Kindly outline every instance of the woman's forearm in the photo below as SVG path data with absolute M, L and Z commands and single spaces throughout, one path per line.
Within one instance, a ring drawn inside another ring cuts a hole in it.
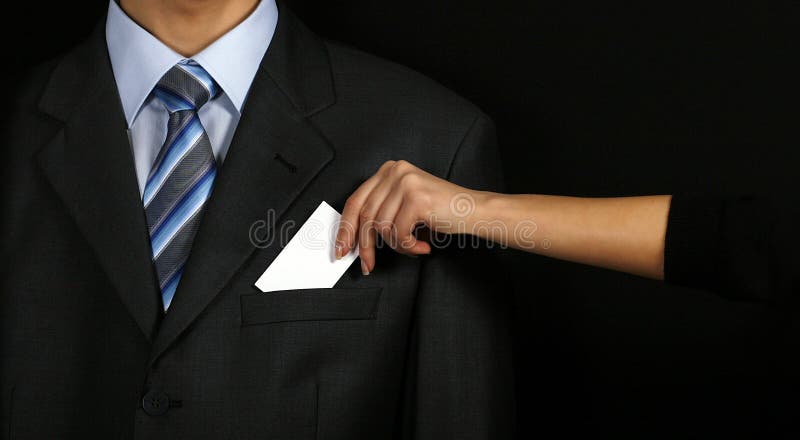
M 477 210 L 469 217 L 472 222 L 469 226 L 475 235 L 518 249 L 550 257 L 622 271 L 656 279 L 664 279 L 664 243 L 671 195 L 614 198 L 586 198 L 538 195 L 509 195 L 477 192 L 475 196 Z
M 370 273 L 375 267 L 375 239 L 378 235 L 396 251 L 411 255 L 423 255 L 431 252 L 431 244 L 415 236 L 414 230 L 421 222 L 435 232 L 443 234 L 470 234 L 504 245 L 547 256 L 631 273 L 657 279 L 664 279 L 664 244 L 671 196 L 657 196 L 610 198 L 587 198 L 535 195 L 508 195 L 470 190 L 430 174 L 405 161 L 388 161 L 350 196 L 344 207 L 336 241 L 335 257 L 339 259 L 358 244 L 363 273 Z

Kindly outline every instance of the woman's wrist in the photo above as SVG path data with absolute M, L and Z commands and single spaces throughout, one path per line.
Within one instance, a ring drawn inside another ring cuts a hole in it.
M 467 229 L 465 232 L 483 239 L 494 241 L 502 245 L 506 241 L 503 236 L 503 232 L 506 227 L 505 223 L 501 217 L 508 202 L 509 197 L 503 194 L 485 191 L 473 191 L 469 194 L 474 202 L 474 210 L 467 218 Z

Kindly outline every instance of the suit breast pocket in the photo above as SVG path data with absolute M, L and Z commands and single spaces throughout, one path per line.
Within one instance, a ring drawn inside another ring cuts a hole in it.
M 327 288 L 288 290 L 247 294 L 240 297 L 241 305 L 242 326 L 299 321 L 367 320 L 374 320 L 376 316 L 382 287 L 372 287 L 370 288 Z

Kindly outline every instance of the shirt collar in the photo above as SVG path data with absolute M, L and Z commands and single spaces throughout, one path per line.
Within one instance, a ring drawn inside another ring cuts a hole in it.
M 106 24 L 106 39 L 111 63 L 128 126 L 132 125 L 140 109 L 161 77 L 176 64 L 187 59 L 171 49 L 127 16 L 115 0 L 110 0 Z M 273 37 L 278 19 L 278 11 L 275 0 L 261 0 L 255 10 L 242 22 L 199 53 L 189 58 L 202 66 L 217 82 L 240 113 L 248 92 L 263 57 Z

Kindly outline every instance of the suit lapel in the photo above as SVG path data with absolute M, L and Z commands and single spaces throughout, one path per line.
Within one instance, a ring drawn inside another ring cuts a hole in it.
M 226 158 L 219 172 L 211 198 L 193 245 L 174 299 L 156 337 L 151 361 L 155 361 L 184 331 L 214 299 L 256 248 L 249 237 L 253 223 L 268 217 L 278 219 L 314 178 L 334 157 L 334 151 L 327 141 L 307 120 L 307 116 L 334 103 L 330 69 L 323 44 L 300 24 L 286 8 L 282 8 L 277 30 L 269 49 L 255 78 L 237 130 Z
M 152 340 L 158 323 L 159 313 L 159 298 L 151 263 L 149 243 L 125 121 L 108 58 L 102 26 L 99 26 L 87 42 L 65 57 L 55 69 L 39 104 L 41 110 L 64 122 L 63 128 L 53 140 L 38 153 L 37 159 L 43 172 L 63 201 L 67 209 L 94 250 L 100 263 L 122 301 L 148 340 Z

